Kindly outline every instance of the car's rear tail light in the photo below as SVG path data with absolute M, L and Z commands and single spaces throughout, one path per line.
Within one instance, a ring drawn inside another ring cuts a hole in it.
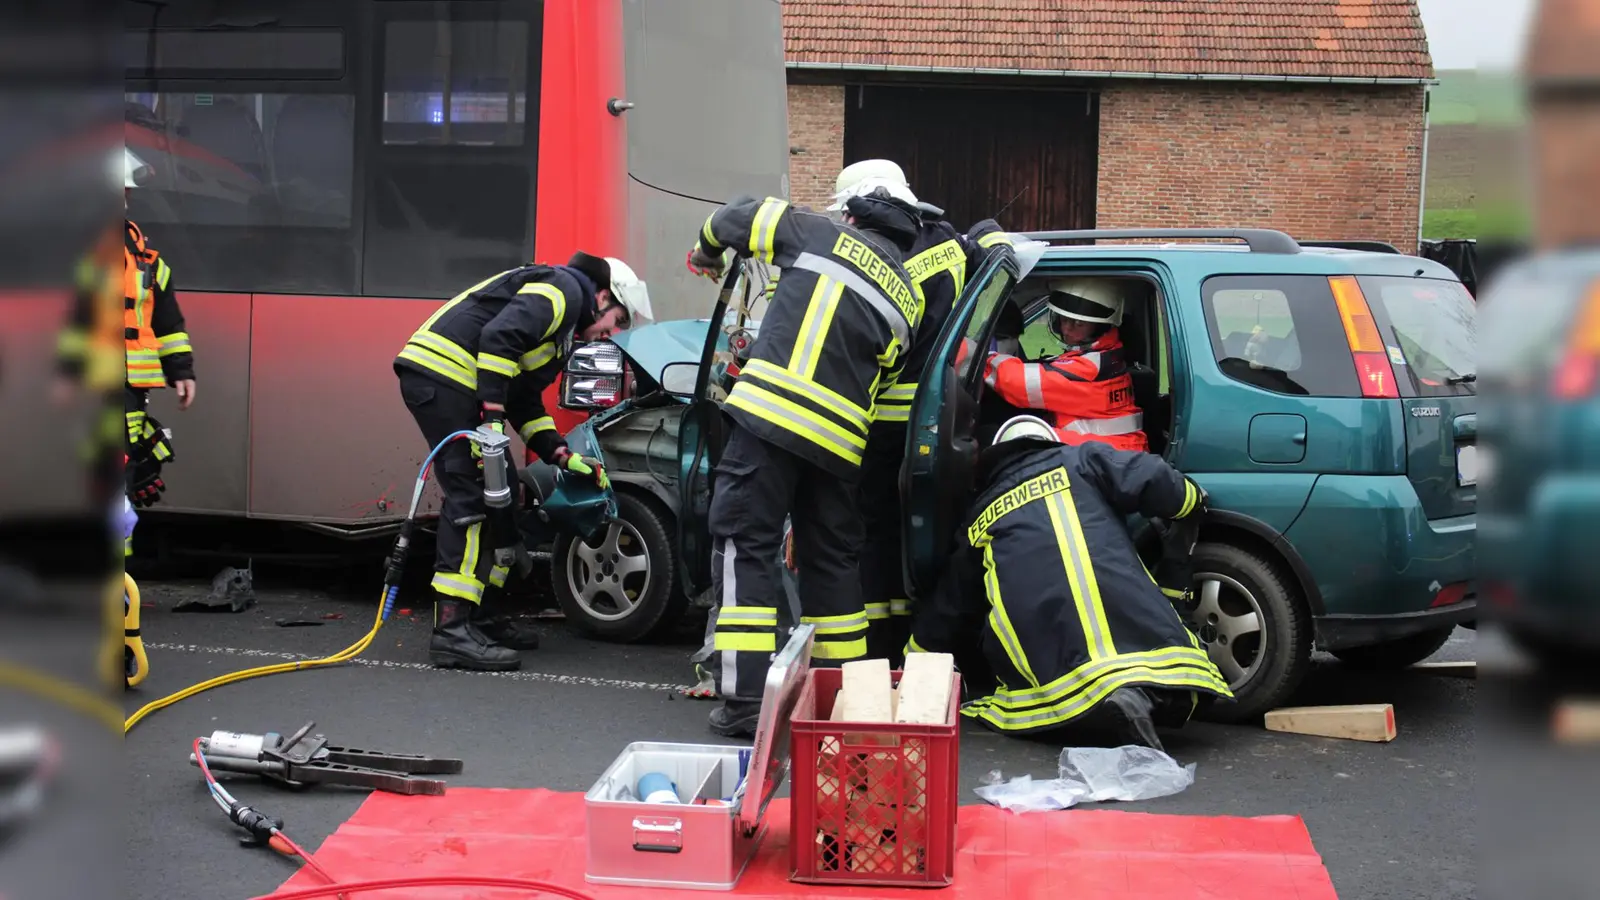
M 1367 301 L 1356 278 L 1352 276 L 1335 276 L 1329 278 L 1329 284 L 1339 309 L 1351 355 L 1356 367 L 1363 397 L 1397 399 L 1399 395 L 1394 373 L 1381 337 Z
M 1600 384 L 1600 282 L 1597 282 L 1590 290 L 1580 311 L 1563 357 L 1555 370 L 1552 383 L 1552 392 L 1558 399 L 1575 400 L 1595 395 Z

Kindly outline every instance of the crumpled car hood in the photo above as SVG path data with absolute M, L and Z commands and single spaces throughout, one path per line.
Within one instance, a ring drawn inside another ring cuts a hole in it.
M 710 323 L 709 318 L 662 321 L 617 333 L 610 338 L 638 369 L 653 379 L 659 379 L 663 368 L 673 362 L 689 362 L 698 364 L 704 347 Z

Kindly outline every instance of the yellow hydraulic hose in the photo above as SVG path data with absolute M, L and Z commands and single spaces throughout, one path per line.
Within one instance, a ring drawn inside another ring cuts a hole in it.
M 388 599 L 386 590 L 377 616 L 370 630 L 357 642 L 333 655 L 319 659 L 287 662 L 247 669 L 216 677 L 193 685 L 144 705 L 127 718 L 123 725 L 125 734 L 151 713 L 210 689 L 251 679 L 276 674 L 338 664 L 350 661 L 365 651 L 374 639 L 384 622 L 384 608 Z

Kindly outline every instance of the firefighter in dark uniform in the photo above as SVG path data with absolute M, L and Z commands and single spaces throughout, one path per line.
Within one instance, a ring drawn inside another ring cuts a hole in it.
M 180 410 L 187 410 L 194 400 L 196 384 L 192 348 L 183 315 L 173 291 L 171 266 L 149 244 L 139 227 L 130 219 L 125 221 L 124 313 L 126 372 L 124 395 L 127 464 L 126 487 L 134 506 L 149 506 L 158 501 L 166 486 L 160 476 L 163 466 L 174 458 L 172 448 L 160 424 L 147 414 L 149 391 L 172 386 L 177 394 Z M 136 177 L 145 166 L 131 153 L 125 150 L 125 195 L 136 187 Z M 131 556 L 131 541 L 126 552 Z
M 769 660 L 777 648 L 778 611 L 782 595 L 778 572 L 786 515 L 792 519 L 802 624 L 816 625 L 813 664 L 830 666 L 865 657 L 867 625 L 858 570 L 862 537 L 856 492 L 876 395 L 901 370 L 923 315 L 923 302 L 900 262 L 918 234 L 915 196 L 889 183 L 864 183 L 846 203 L 843 220 L 794 207 L 780 198 L 738 198 L 709 215 L 688 261 L 691 271 L 718 278 L 727 248 L 783 269 L 749 359 L 723 406 L 730 434 L 715 472 L 710 517 L 716 587 L 721 605 L 716 615 L 712 669 L 722 703 L 710 716 L 711 730 L 725 736 L 753 734 Z
M 1154 726 L 1177 727 L 1187 721 L 1201 695 L 1232 698 L 1226 682 L 1139 558 L 1124 522 L 1130 514 L 1177 521 L 1203 515 L 1205 496 L 1199 487 L 1156 455 L 1114 449 L 1101 441 L 1069 446 L 1041 419 L 1023 415 L 1006 423 L 979 462 L 980 492 L 970 511 L 948 571 L 932 597 L 917 609 L 907 652 L 955 653 L 975 698 L 961 712 L 1004 734 L 1044 735 L 1057 742 L 1083 743 L 1085 733 L 1101 732 L 1119 742 L 1161 748 Z
M 555 467 L 594 478 L 603 488 L 609 483 L 602 467 L 572 452 L 543 408 L 542 391 L 559 376 L 572 341 L 600 340 L 650 315 L 646 288 L 620 260 L 597 257 L 580 251 L 564 266 L 531 264 L 501 272 L 467 289 L 433 313 L 409 339 L 394 362 L 402 397 L 431 449 L 451 434 L 487 423 L 502 431 L 508 418 L 532 455 Z M 435 568 L 436 619 L 429 652 L 434 666 L 490 670 L 513 670 L 521 665 L 517 650 L 537 648 L 537 634 L 508 621 L 483 615 L 485 591 L 503 588 L 509 571 L 492 563 L 494 544 L 520 540 L 516 535 L 485 535 L 481 453 L 474 442 L 456 439 L 435 457 L 433 468 L 444 497 L 438 528 Z
M 865 536 L 860 567 L 865 610 L 869 621 L 869 654 L 875 658 L 896 658 L 909 637 L 911 608 L 904 585 L 901 555 L 902 533 L 899 475 L 906 446 L 908 418 L 918 384 L 938 334 L 982 253 L 999 243 L 1013 243 L 993 219 L 982 220 L 964 236 L 942 217 L 942 211 L 920 203 L 918 236 L 908 253 L 904 266 L 914 285 L 921 290 L 925 304 L 924 316 L 899 377 L 879 390 L 860 477 L 860 506 Z M 836 179 L 835 201 L 830 211 L 842 210 L 858 184 L 869 179 L 884 179 L 910 189 L 900 166 L 887 159 L 869 159 L 846 166 Z

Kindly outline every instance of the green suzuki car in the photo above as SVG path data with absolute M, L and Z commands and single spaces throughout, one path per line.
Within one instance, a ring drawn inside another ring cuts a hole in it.
M 1458 624 L 1475 624 L 1476 430 L 1474 302 L 1457 277 L 1438 263 L 1377 249 L 1303 245 L 1278 231 L 1181 229 L 1018 234 L 1050 244 L 1026 275 L 1012 247 L 990 249 L 947 319 L 914 403 L 902 482 L 906 575 L 913 596 L 930 591 L 971 491 L 974 458 L 1003 420 L 1020 413 L 984 387 L 980 353 L 956 367 L 963 339 L 1032 357 L 1046 352 L 1045 283 L 1062 276 L 1114 279 L 1127 299 L 1121 333 L 1150 447 L 1206 488 L 1213 508 L 1195 552 L 1193 596 L 1182 611 L 1229 682 L 1238 702 L 1213 707 L 1212 718 L 1246 720 L 1285 702 L 1307 670 L 1314 648 L 1329 651 L 1350 665 L 1384 669 L 1408 666 L 1435 653 Z M 759 327 L 749 309 L 761 286 L 748 267 L 740 286 L 726 288 L 709 320 L 664 322 L 577 349 L 564 377 L 563 406 L 598 411 L 570 439 L 603 455 L 617 492 L 619 519 L 590 538 L 562 535 L 553 546 L 552 581 L 570 621 L 587 632 L 618 640 L 639 640 L 673 622 L 692 601 L 705 605 L 711 578 L 707 518 L 710 476 L 723 440 L 720 406 Z
M 1519 261 L 1502 270 L 1482 296 L 1484 321 L 1495 341 L 1483 361 L 1483 540 L 1479 571 L 1486 601 L 1485 618 L 1501 626 L 1538 661 L 1555 670 L 1566 669 L 1600 651 L 1600 521 L 1600 250 L 1552 252 Z

